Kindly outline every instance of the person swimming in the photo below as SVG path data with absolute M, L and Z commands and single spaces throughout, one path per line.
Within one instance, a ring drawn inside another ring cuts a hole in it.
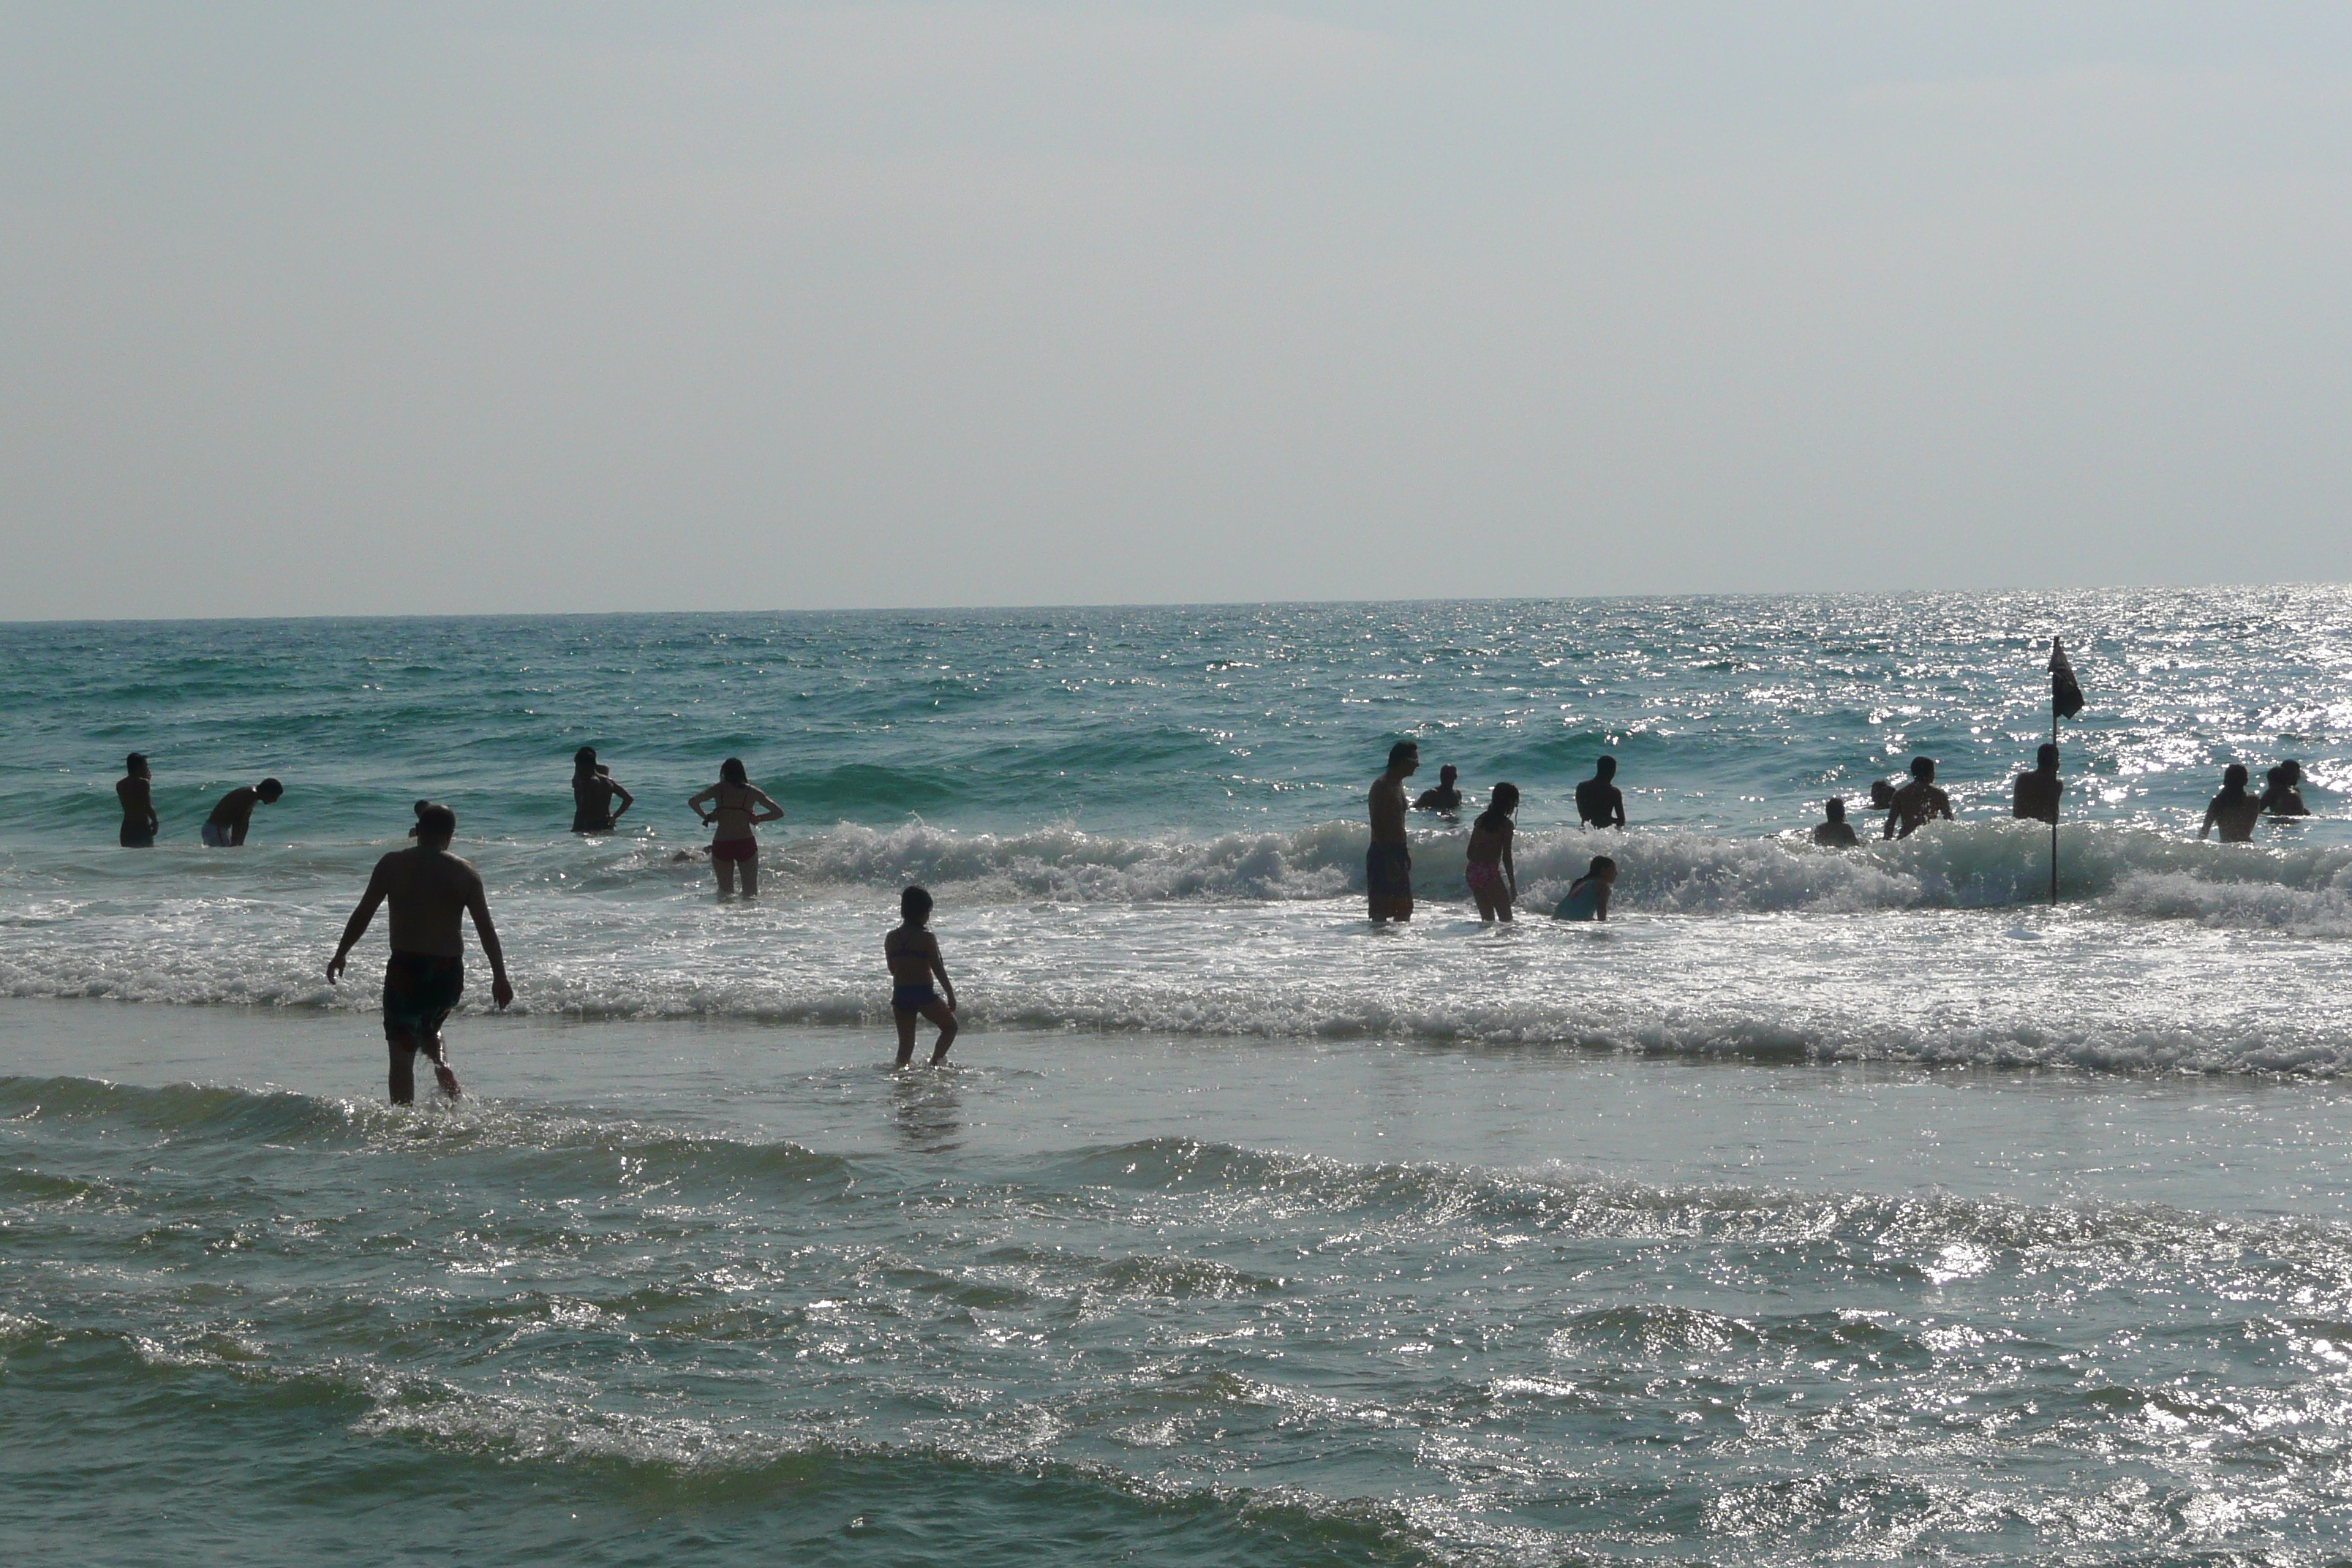
M 2054 743 L 2042 743 L 2038 750 L 2036 768 L 2017 775 L 2012 785 L 2012 818 L 2037 820 L 2053 825 L 2058 822 L 2064 785 L 2059 776 L 2060 751 Z
M 782 806 L 749 782 L 742 761 L 730 757 L 722 763 L 720 782 L 695 795 L 687 802 L 701 821 L 715 827 L 709 852 L 721 896 L 733 893 L 736 868 L 740 866 L 743 893 L 748 896 L 757 893 L 758 844 L 754 830 L 759 824 L 782 819 Z M 704 803 L 712 803 L 712 810 L 704 812 Z
M 2302 769 L 2298 760 L 2286 759 L 2267 771 L 2266 786 L 2260 802 L 2263 812 L 2274 816 L 2302 816 L 2311 815 L 2300 794 Z
M 1554 919 L 1581 921 L 1606 921 L 1612 887 L 1619 872 L 1614 858 L 1596 856 L 1591 861 L 1587 873 L 1574 880 L 1554 910 Z
M 1622 793 L 1613 784 L 1618 763 L 1612 755 L 1602 755 L 1597 761 L 1594 777 L 1577 784 L 1574 796 L 1582 826 L 1625 827 L 1626 820 Z
M 2232 763 L 2226 768 L 2221 790 L 2210 802 L 2199 836 L 2200 842 L 2217 830 L 2221 843 L 2251 843 L 2253 829 L 2262 813 L 2262 801 L 2246 790 L 2251 773 L 2244 764 Z
M 1911 780 L 1891 796 L 1883 838 L 1906 838 L 1933 818 L 1954 819 L 1948 794 L 1935 784 L 1936 764 L 1932 758 L 1916 756 L 1910 764 Z
M 1519 790 L 1510 783 L 1498 783 L 1493 787 L 1490 807 L 1475 819 L 1466 852 L 1465 879 L 1479 910 L 1482 921 L 1511 921 L 1517 893 L 1511 847 L 1515 827 L 1513 817 L 1519 802 Z
M 1858 841 L 1855 830 L 1846 819 L 1845 801 L 1841 797 L 1832 797 L 1824 803 L 1825 819 L 1812 829 L 1812 842 L 1817 846 L 1837 847 L 1857 847 Z
M 1463 795 L 1456 784 L 1459 771 L 1452 763 L 1441 767 L 1439 784 L 1421 794 L 1413 804 L 1413 809 L 1444 813 L 1458 812 L 1463 801 Z

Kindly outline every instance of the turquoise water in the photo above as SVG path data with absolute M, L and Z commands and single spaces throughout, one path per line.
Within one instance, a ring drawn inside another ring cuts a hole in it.
M 2352 1233 L 2343 1167 L 2352 1057 L 2352 593 L 2313 587 L 2059 595 L 0 627 L 0 1542 L 26 1560 L 1025 1563 L 2334 1562 L 2352 1532 Z M 514 1014 L 452 1020 L 465 1106 L 386 1109 L 371 987 L 325 983 L 335 931 L 419 795 L 447 800 L 488 883 L 520 993 Z M 1625 865 L 1611 926 L 1480 928 L 1461 889 L 1460 824 L 1416 818 L 1414 924 L 1377 933 L 1361 919 L 1362 793 L 1397 734 L 1484 785 L 1520 784 L 1522 905 L 1538 912 L 1601 849 Z M 951 1070 L 893 1076 L 879 942 L 904 879 L 929 882 L 968 1026 Z M 2067 635 L 2092 705 L 2069 731 L 2063 903 L 2045 908 L 2047 834 L 2004 820 L 2007 781 L 2046 732 L 2046 637 Z M 784 804 L 758 900 L 718 901 L 683 800 L 733 753 Z M 1962 820 L 1844 855 L 1803 841 L 1821 795 L 1863 792 L 1919 750 L 1939 756 Z M 2193 840 L 2222 763 L 2301 758 L 2315 818 L 2230 847 Z M 642 804 L 609 838 L 570 836 L 569 753 L 594 743 Z M 268 773 L 289 786 L 235 855 L 193 843 L 210 800 Z M 132 747 L 153 757 L 163 843 L 119 850 L 110 784 Z M 1568 794 L 1603 747 L 1622 759 L 1632 833 L 1576 828 Z

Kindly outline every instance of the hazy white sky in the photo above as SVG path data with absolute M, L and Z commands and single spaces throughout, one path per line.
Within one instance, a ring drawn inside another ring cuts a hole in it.
M 0 4 L 0 617 L 715 608 L 2029 585 L 2352 578 L 2352 6 L 2118 5 L 1028 4 Z

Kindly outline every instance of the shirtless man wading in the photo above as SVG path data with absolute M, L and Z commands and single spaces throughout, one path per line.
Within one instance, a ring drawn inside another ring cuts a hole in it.
M 1405 740 L 1393 744 L 1386 771 L 1373 782 L 1369 795 L 1370 842 L 1367 857 L 1366 881 L 1370 920 L 1376 923 L 1390 920 L 1409 921 L 1412 911 L 1410 850 L 1404 824 L 1408 803 L 1403 783 L 1419 766 L 1417 744 Z
M 470 912 L 478 941 L 493 972 L 492 997 L 501 1010 L 514 998 L 480 876 L 472 865 L 448 852 L 456 824 L 448 806 L 433 803 L 417 813 L 417 846 L 382 857 L 327 970 L 331 984 L 340 981 L 352 948 L 363 937 L 379 905 L 389 898 L 391 952 L 383 989 L 384 1030 L 390 1053 L 389 1097 L 395 1104 L 414 1101 L 414 1055 L 421 1049 L 433 1062 L 439 1088 L 453 1100 L 460 1094 L 458 1080 L 446 1061 L 440 1030 L 464 990 L 461 913 Z

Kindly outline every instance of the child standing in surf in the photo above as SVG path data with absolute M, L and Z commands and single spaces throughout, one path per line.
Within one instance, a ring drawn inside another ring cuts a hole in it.
M 902 1068 L 909 1064 L 916 1041 L 919 1018 L 929 1018 L 940 1030 L 929 1062 L 936 1067 L 943 1061 L 959 1032 L 954 988 L 945 970 L 937 938 L 927 927 L 935 902 L 928 890 L 918 885 L 904 889 L 901 899 L 902 923 L 885 935 L 885 955 L 893 981 L 892 1009 L 898 1042 L 895 1066 Z M 930 983 L 936 975 L 943 998 Z
M 1466 852 L 1465 879 L 1477 905 L 1482 921 L 1512 921 L 1516 894 L 1516 879 L 1512 858 L 1513 816 L 1519 803 L 1519 793 L 1513 784 L 1500 782 L 1494 786 L 1489 808 L 1475 819 Z

